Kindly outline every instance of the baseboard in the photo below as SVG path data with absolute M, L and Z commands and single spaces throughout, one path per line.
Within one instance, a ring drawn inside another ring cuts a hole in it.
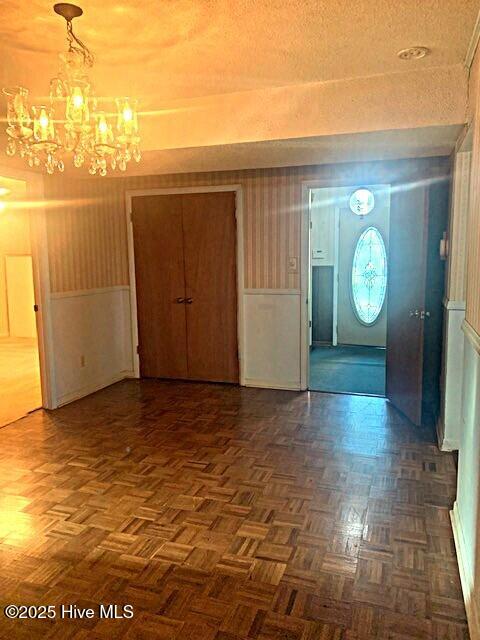
M 466 567 L 466 548 L 463 530 L 458 510 L 457 504 L 455 501 L 453 509 L 450 513 L 460 576 L 466 611 L 469 628 L 470 640 L 480 640 L 480 609 L 479 605 L 475 600 L 473 577 Z
M 118 382 L 127 378 L 134 377 L 134 372 L 127 370 L 125 370 L 112 377 L 95 381 L 87 386 L 64 395 L 57 398 L 57 407 L 63 406 L 72 402 L 80 399 Z
M 246 378 L 244 381 L 244 386 L 248 387 L 259 388 L 282 390 L 301 391 L 301 386 L 300 382 L 288 381 L 281 383 L 273 383 L 269 381 L 256 379 L 252 379 Z

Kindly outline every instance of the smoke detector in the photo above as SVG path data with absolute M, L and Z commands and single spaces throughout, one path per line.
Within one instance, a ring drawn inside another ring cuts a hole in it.
M 398 57 L 403 60 L 415 60 L 420 59 L 424 57 L 429 53 L 430 53 L 430 49 L 426 47 L 420 46 L 412 47 L 400 50 L 397 54 Z

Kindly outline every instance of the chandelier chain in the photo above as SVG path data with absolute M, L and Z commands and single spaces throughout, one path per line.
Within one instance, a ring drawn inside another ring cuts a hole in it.
M 87 67 L 92 67 L 94 62 L 94 57 L 86 45 L 74 34 L 73 29 L 72 20 L 66 19 L 67 27 L 67 39 L 69 48 L 69 52 L 73 52 L 82 55 L 84 63 Z M 76 47 L 75 43 L 78 45 Z

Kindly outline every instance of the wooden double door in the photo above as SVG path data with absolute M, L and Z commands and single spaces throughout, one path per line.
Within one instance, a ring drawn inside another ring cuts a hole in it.
M 236 228 L 234 192 L 196 193 L 140 196 L 132 198 L 132 218 L 134 245 L 140 368 L 141 376 L 227 382 L 236 383 L 239 377 L 237 323 Z

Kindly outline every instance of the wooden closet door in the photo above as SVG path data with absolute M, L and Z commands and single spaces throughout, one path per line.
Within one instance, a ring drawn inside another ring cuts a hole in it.
M 134 197 L 132 201 L 132 216 L 134 245 L 139 341 L 140 371 L 142 377 L 188 378 L 187 361 L 186 319 L 184 263 L 182 224 L 182 198 L 176 195 Z
M 183 223 L 186 291 L 188 371 L 189 379 L 229 382 L 238 382 L 239 377 L 237 341 L 237 297 L 235 192 L 213 192 L 183 195 Z

